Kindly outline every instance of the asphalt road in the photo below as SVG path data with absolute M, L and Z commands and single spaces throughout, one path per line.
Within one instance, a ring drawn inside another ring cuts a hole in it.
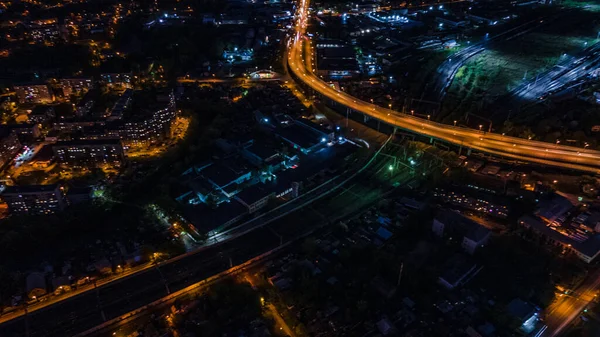
M 546 337 L 550 337 L 559 336 L 570 324 L 586 307 L 591 301 L 595 299 L 598 294 L 598 289 L 600 286 L 600 270 L 597 270 L 588 277 L 572 294 L 564 296 L 564 300 L 552 306 L 546 315 L 545 322 L 548 327 L 541 336 Z

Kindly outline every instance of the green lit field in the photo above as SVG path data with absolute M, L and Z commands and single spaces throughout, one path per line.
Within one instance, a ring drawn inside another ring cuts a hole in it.
M 462 114 L 468 111 L 475 112 L 481 109 L 481 102 L 489 103 L 499 96 L 503 95 L 525 81 L 535 80 L 536 76 L 560 62 L 563 54 L 572 55 L 583 50 L 586 45 L 590 45 L 596 42 L 600 25 L 597 20 L 597 13 L 580 10 L 575 10 L 565 16 L 534 31 L 512 40 L 494 44 L 487 50 L 474 57 L 458 70 L 454 79 L 449 88 L 444 105 L 443 116 L 447 119 L 456 117 L 459 110 Z

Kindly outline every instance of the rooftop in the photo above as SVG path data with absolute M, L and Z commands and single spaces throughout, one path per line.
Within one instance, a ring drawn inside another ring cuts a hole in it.
M 318 48 L 318 56 L 323 59 L 356 59 L 356 54 L 353 48 L 349 46 L 343 46 L 345 47 L 331 48 Z
M 316 131 L 312 131 L 305 128 L 296 124 L 294 124 L 287 127 L 279 129 L 276 132 L 283 138 L 305 149 L 311 148 L 313 146 L 321 142 L 322 136 Z
M 242 201 L 248 205 L 254 204 L 256 202 L 264 198 L 273 193 L 273 189 L 269 186 L 265 184 L 259 183 L 244 189 L 235 195 L 237 199 L 238 197 Z
M 224 202 L 220 204 L 214 209 L 205 204 L 191 205 L 184 205 L 183 208 L 185 217 L 191 221 L 199 230 L 206 232 L 210 231 L 243 215 L 248 213 L 248 208 L 233 198 L 232 199 L 228 202 Z
M 231 158 L 231 160 L 225 160 L 218 162 L 206 167 L 200 171 L 200 175 L 210 180 L 220 187 L 223 187 L 231 183 L 239 178 L 243 175 L 249 173 L 249 168 L 244 165 L 246 163 L 240 163 L 241 159 L 237 158 Z
M 247 147 L 246 146 L 246 150 L 258 157 L 262 160 L 265 161 L 277 155 L 278 153 L 277 149 L 262 142 L 253 142 L 253 144 Z
M 334 71 L 338 70 L 341 71 L 345 70 L 352 71 L 358 71 L 359 67 L 358 63 L 356 59 L 320 59 L 318 62 L 318 70 L 329 70 Z
M 516 318 L 522 322 L 530 318 L 536 311 L 534 306 L 518 298 L 514 298 L 508 305 L 507 308 L 507 312 L 512 316 Z
M 449 284 L 454 286 L 457 284 L 469 274 L 477 266 L 472 262 L 465 256 L 460 254 L 456 254 L 447 261 L 446 265 L 446 269 L 440 277 L 445 280 Z
M 115 139 L 105 139 L 83 140 L 61 141 L 60 141 L 53 145 L 56 146 L 75 146 L 98 145 L 119 145 L 121 144 L 121 140 L 117 138 L 113 138 Z
M 593 258 L 596 254 L 600 253 L 600 234 L 593 234 L 583 241 L 579 241 L 562 233 L 559 231 L 548 225 L 539 218 L 531 215 L 527 215 L 519 218 L 519 223 L 526 225 L 534 229 L 541 234 L 546 236 L 565 245 L 569 245 L 574 249 L 587 256 Z
M 489 230 L 476 222 L 461 215 L 453 211 L 447 209 L 440 212 L 436 215 L 436 219 L 441 222 L 446 226 L 458 229 L 465 232 L 464 236 L 473 241 L 478 242 L 482 240 L 491 233 Z
M 570 210 L 574 207 L 570 200 L 558 194 L 553 194 L 552 198 L 541 201 L 540 202 L 536 211 L 535 214 L 546 221 L 552 222 L 565 213 Z
M 15 186 L 7 186 L 2 194 L 6 195 L 7 194 L 20 194 L 31 193 L 50 192 L 54 191 L 60 186 L 57 184 L 53 184 L 51 185 L 37 185 Z

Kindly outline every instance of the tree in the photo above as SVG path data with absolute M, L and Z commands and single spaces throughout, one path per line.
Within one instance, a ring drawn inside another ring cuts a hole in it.
M 309 237 L 304 240 L 302 244 L 302 249 L 304 253 L 310 256 L 316 254 L 318 246 L 317 245 L 316 239 L 312 237 Z
M 0 315 L 3 311 L 4 307 L 10 305 L 10 301 L 13 295 L 17 293 L 18 288 L 16 283 L 14 279 L 4 268 L 0 268 Z

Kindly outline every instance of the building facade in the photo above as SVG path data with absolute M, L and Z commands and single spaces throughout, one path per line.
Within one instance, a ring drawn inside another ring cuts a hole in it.
M 42 84 L 28 84 L 15 86 L 14 88 L 19 101 L 19 103 L 51 103 L 53 100 L 53 96 L 48 85 L 44 83 Z
M 17 154 L 22 148 L 22 144 L 20 142 L 16 133 L 11 130 L 1 130 L 2 135 L 0 135 L 0 167 L 2 167 L 11 161 Z
M 119 165 L 123 163 L 124 159 L 124 154 L 123 147 L 119 139 L 101 139 L 97 140 L 86 140 L 59 142 L 52 146 L 55 157 L 59 163 L 63 163 L 78 166 L 97 166 L 106 164 Z
M 40 185 L 18 186 L 7 186 L 1 195 L 3 200 L 7 203 L 10 213 L 15 214 L 41 215 L 50 214 L 64 210 L 66 203 L 62 188 L 57 184 L 52 185 Z
M 135 120 L 119 121 L 113 125 L 107 125 L 109 129 L 107 133 L 107 136 L 119 138 L 125 143 L 129 145 L 153 143 L 169 135 L 171 131 L 171 127 L 176 115 L 175 97 L 172 91 L 165 96 L 164 99 L 160 100 L 161 106 L 143 118 Z
M 66 78 L 61 80 L 60 78 L 59 83 L 63 91 L 64 97 L 68 98 L 72 94 L 80 93 L 87 90 L 92 89 L 93 85 L 92 79 L 88 78 Z

